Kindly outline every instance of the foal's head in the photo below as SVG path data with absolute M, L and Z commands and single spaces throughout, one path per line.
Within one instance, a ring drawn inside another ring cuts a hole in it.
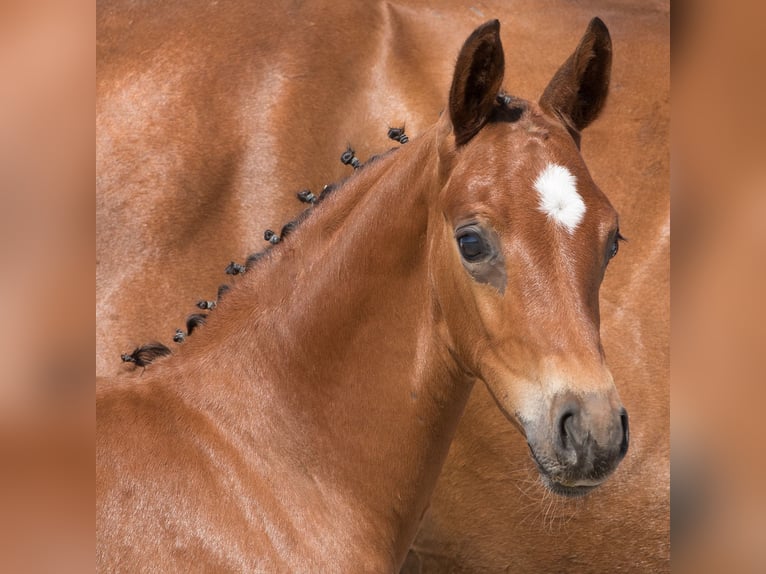
M 434 219 L 443 223 L 429 247 L 439 255 L 432 258 L 432 283 L 451 345 L 466 371 L 485 382 L 504 413 L 522 428 L 546 484 L 557 493 L 578 496 L 602 482 L 624 456 L 628 446 L 627 414 L 623 409 L 605 361 L 599 333 L 599 288 L 610 259 L 617 253 L 619 234 L 617 213 L 589 175 L 579 151 L 579 132 L 599 114 L 607 95 L 612 49 L 607 29 L 599 19 L 592 20 L 578 48 L 555 75 L 537 104 L 500 94 L 505 61 L 497 21 L 484 24 L 467 39 L 458 60 L 439 146 L 442 185 Z

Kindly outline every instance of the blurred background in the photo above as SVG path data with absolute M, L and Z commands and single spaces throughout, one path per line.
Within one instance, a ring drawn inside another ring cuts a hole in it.
M 672 426 L 671 531 L 673 568 L 679 572 L 766 572 L 766 495 L 763 476 L 766 465 L 766 433 L 762 426 L 766 388 L 766 313 L 763 308 L 766 291 L 766 129 L 766 66 L 766 29 L 764 4 L 755 2 L 677 1 L 672 4 L 672 197 Z
M 672 447 L 672 554 L 674 572 L 766 572 L 766 433 L 763 428 L 766 392 L 766 140 L 766 10 L 761 3 L 739 0 L 676 0 L 671 4 L 673 109 L 672 164 Z M 95 10 L 93 4 L 77 0 L 53 2 L 5 0 L 0 5 L 0 257 L 0 510 L 0 570 L 4 572 L 61 572 L 91 570 L 94 557 L 94 407 L 93 403 L 94 193 Z
M 94 569 L 94 429 L 95 411 L 93 395 L 95 206 L 94 116 L 95 102 L 95 5 L 81 0 L 46 1 L 3 0 L 0 4 L 0 270 L 0 492 L 0 572 L 82 572 Z

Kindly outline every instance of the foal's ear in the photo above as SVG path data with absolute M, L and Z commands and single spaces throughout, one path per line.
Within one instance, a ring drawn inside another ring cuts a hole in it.
M 544 110 L 560 117 L 568 127 L 579 144 L 579 132 L 593 121 L 599 114 L 606 100 L 611 71 L 612 47 L 609 32 L 602 20 L 594 18 L 589 24 L 587 29 L 577 48 L 556 73 L 545 90 L 540 100 L 540 105 Z
M 503 80 L 504 70 L 504 55 L 499 33 L 500 24 L 498 20 L 492 20 L 479 27 L 468 37 L 461 50 L 457 60 L 449 100 L 449 112 L 457 145 L 465 144 L 485 125 L 492 111 Z

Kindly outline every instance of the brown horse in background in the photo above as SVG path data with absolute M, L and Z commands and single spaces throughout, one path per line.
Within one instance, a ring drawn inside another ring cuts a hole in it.
M 166 3 L 151 10 L 112 2 L 98 5 L 98 173 L 97 372 L 106 373 L 120 370 L 119 354 L 148 339 L 170 337 L 196 299 L 213 298 L 227 262 L 263 241 L 263 229 L 278 228 L 302 209 L 294 194 L 305 186 L 317 191 L 348 172 L 337 156 L 351 142 L 362 160 L 390 146 L 385 127 L 405 125 L 409 135 L 420 133 L 442 107 L 452 70 L 446 57 L 484 13 L 514 23 L 504 30 L 514 50 L 512 86 L 517 94 L 540 93 L 550 72 L 571 49 L 574 23 L 599 13 L 609 24 L 618 50 L 608 113 L 591 128 L 582 146 L 591 170 L 620 208 L 622 225 L 630 239 L 626 256 L 609 270 L 602 293 L 602 334 L 622 397 L 631 412 L 632 447 L 615 478 L 582 500 L 552 499 L 530 480 L 535 470 L 523 438 L 509 431 L 480 384 L 474 392 L 415 546 L 413 565 L 470 571 L 512 569 L 516 571 L 660 571 L 668 569 L 667 224 L 667 11 L 662 4 L 631 4 L 487 3 L 474 8 L 445 3 L 437 9 L 415 2 L 357 6 L 219 6 Z
M 397 571 L 405 559 L 473 383 L 485 382 L 503 413 L 523 431 L 544 481 L 557 493 L 578 497 L 604 482 L 628 449 L 627 416 L 605 365 L 599 335 L 598 291 L 608 262 L 615 256 L 620 238 L 617 213 L 591 179 L 575 143 L 578 135 L 600 112 L 610 79 L 611 43 L 603 22 L 594 18 L 576 51 L 560 68 L 536 105 L 501 93 L 505 59 L 496 19 L 474 30 L 457 57 L 447 114 L 405 147 L 377 159 L 325 199 L 256 261 L 210 314 L 206 325 L 171 357 L 135 376 L 100 380 L 97 389 L 97 560 L 102 569 L 306 571 Z

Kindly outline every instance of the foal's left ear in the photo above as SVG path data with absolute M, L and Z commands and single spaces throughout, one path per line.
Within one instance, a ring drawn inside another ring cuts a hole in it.
M 579 132 L 588 125 L 599 115 L 607 96 L 611 70 L 612 50 L 610 35 L 604 23 L 598 18 L 594 18 L 590 23 L 576 50 L 559 69 L 545 90 L 540 100 L 540 106 L 546 111 L 560 117 L 569 128 L 579 145 Z
M 461 49 L 456 65 L 450 93 L 449 106 L 450 116 L 457 146 L 465 144 L 485 125 L 492 111 L 503 80 L 504 70 L 504 55 L 499 32 L 500 24 L 498 20 L 492 20 L 477 28 L 468 38 Z

